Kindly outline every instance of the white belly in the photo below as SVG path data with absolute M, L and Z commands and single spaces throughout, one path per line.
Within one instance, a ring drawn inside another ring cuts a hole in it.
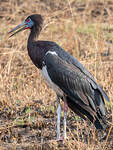
M 63 91 L 55 84 L 54 84 L 50 78 L 46 68 L 46 66 L 44 66 L 41 71 L 42 75 L 46 81 L 50 88 L 51 88 L 55 91 L 57 95 L 62 96 L 63 96 Z

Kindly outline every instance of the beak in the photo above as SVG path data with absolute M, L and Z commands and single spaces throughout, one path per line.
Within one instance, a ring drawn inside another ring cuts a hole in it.
M 13 33 L 13 34 L 10 35 L 9 38 L 21 31 L 26 29 L 26 22 L 25 21 L 15 27 L 15 28 L 13 28 L 12 30 L 8 32 L 8 34 Z M 15 30 L 16 32 L 14 32 Z M 19 29 L 19 30 L 18 30 Z M 14 32 L 14 33 L 13 33 Z

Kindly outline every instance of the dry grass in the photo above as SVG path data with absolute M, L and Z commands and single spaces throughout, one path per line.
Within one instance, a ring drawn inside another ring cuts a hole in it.
M 110 150 L 113 148 L 113 131 L 111 131 L 107 141 L 105 142 L 100 142 L 96 136 L 95 131 L 93 126 L 89 125 L 70 111 L 68 113 L 68 128 L 67 130 L 69 139 L 63 143 L 56 142 L 51 139 L 55 139 L 56 133 L 56 110 L 55 93 L 47 87 L 36 67 L 32 63 L 28 56 L 26 47 L 27 43 L 28 31 L 22 32 L 10 39 L 7 36 L 7 32 L 22 21 L 29 15 L 35 13 L 41 13 L 45 18 L 44 28 L 39 38 L 38 39 L 55 41 L 79 60 L 95 77 L 97 81 L 107 93 L 111 101 L 112 102 L 106 104 L 109 112 L 108 118 L 113 117 L 113 34 L 112 32 L 113 28 L 112 24 L 113 20 L 113 4 L 112 0 L 101 1 L 81 0 L 36 0 L 31 2 L 31 0 L 24 1 L 18 0 L 2 0 L 0 3 L 0 150 L 11 149 L 56 149 L 54 150 L 60 149 L 71 150 L 75 149 L 80 150 L 99 150 L 103 149 Z

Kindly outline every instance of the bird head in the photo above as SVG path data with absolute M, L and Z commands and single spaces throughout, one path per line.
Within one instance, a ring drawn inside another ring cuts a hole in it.
M 32 15 L 27 17 L 22 23 L 18 25 L 9 32 L 9 34 L 12 33 L 10 36 L 11 37 L 19 32 L 24 30 L 27 29 L 31 29 L 33 31 L 34 29 L 35 33 L 37 29 L 38 31 L 41 30 L 43 22 L 42 16 L 39 14 L 34 14 Z

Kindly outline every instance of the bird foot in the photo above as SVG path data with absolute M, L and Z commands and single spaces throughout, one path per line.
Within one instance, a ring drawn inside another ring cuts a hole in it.
M 63 141 L 64 140 L 64 136 L 62 136 L 56 139 L 58 141 Z
M 62 136 L 56 139 L 58 141 L 63 141 L 69 138 L 66 136 Z

